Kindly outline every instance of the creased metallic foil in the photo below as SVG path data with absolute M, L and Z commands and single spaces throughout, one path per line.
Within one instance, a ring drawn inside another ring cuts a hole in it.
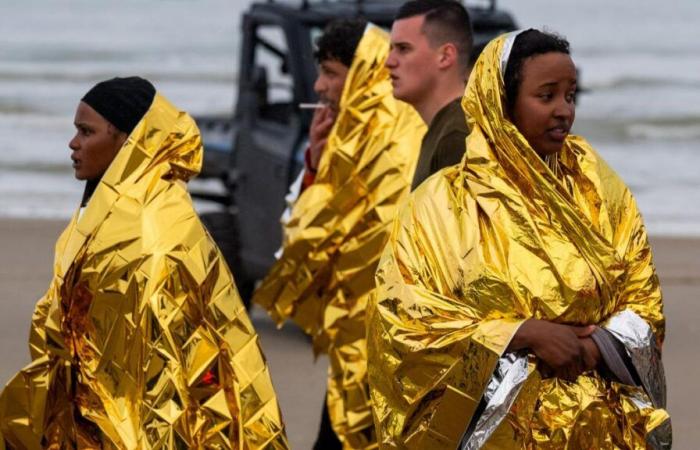
M 460 449 L 465 450 L 473 450 L 481 448 L 509 411 L 512 406 L 529 374 L 528 365 L 528 355 L 509 352 L 500 358 L 495 371 L 483 394 L 484 411 L 478 417 L 473 430 L 468 430 Z
M 542 160 L 504 114 L 504 90 L 500 66 L 501 52 L 507 37 L 503 36 L 489 43 L 474 67 L 462 104 L 471 130 L 463 163 L 443 170 L 427 180 L 410 197 L 400 211 L 378 268 L 376 296 L 368 306 L 369 379 L 380 448 L 455 449 L 467 431 L 486 449 L 594 449 L 643 448 L 668 429 L 668 413 L 652 403 L 644 388 L 607 381 L 596 371 L 585 372 L 574 382 L 546 376 L 538 370 L 537 358 L 530 354 L 526 380 L 502 384 L 511 376 L 502 373 L 506 348 L 522 322 L 532 317 L 558 323 L 606 326 L 613 316 L 632 310 L 654 335 L 645 334 L 646 343 L 663 340 L 664 326 L 661 294 L 644 226 L 631 192 L 582 137 L 569 136 L 557 157 Z M 501 421 L 498 411 L 508 410 Z M 468 429 L 472 423 L 485 428 Z
M 34 311 L 30 339 L 32 362 L 11 380 L 0 396 L 0 427 L 7 448 L 37 449 L 44 448 L 165 449 L 194 448 L 249 449 L 261 448 L 288 449 L 282 420 L 266 362 L 224 259 L 196 215 L 185 183 L 200 170 L 202 159 L 201 137 L 193 120 L 157 94 L 151 107 L 112 162 L 82 214 L 76 214 L 57 242 L 53 281 Z
M 630 310 L 624 310 L 610 318 L 604 326 L 609 331 L 624 345 L 632 361 L 646 391 L 655 406 L 662 408 L 666 407 L 666 384 L 660 349 L 656 346 L 656 339 L 649 325 L 640 317 Z
M 609 331 L 624 345 L 645 390 L 654 407 L 659 408 L 666 408 L 666 386 L 665 375 L 660 352 L 655 336 L 647 322 L 634 312 L 630 310 L 624 310 L 610 318 L 604 326 Z M 662 418 L 663 422 L 647 438 L 649 448 L 656 449 L 670 449 L 672 444 L 672 435 L 671 422 L 670 418 Z
M 374 287 L 374 273 L 389 232 L 388 225 L 395 216 L 398 206 L 408 195 L 425 126 L 411 106 L 393 99 L 389 73 L 383 66 L 389 50 L 388 34 L 373 26 L 369 26 L 359 44 L 345 83 L 338 116 L 321 159 L 315 181 L 298 198 L 284 227 L 283 253 L 254 295 L 254 301 L 265 307 L 279 324 L 289 317 L 312 336 L 315 353 L 328 352 L 330 361 L 327 402 L 332 425 L 347 449 L 376 447 L 366 375 L 366 343 L 365 310 L 368 298 Z

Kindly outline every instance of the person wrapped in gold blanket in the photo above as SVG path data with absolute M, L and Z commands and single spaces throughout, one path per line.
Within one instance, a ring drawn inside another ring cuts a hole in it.
M 376 448 L 366 375 L 365 309 L 368 297 L 374 287 L 374 273 L 389 233 L 388 226 L 396 214 L 398 206 L 408 195 L 425 126 L 413 107 L 394 99 L 388 71 L 384 66 L 389 50 L 388 34 L 376 27 L 368 25 L 357 47 L 341 95 L 339 112 L 322 154 L 313 184 L 307 187 L 293 204 L 290 216 L 284 225 L 284 240 L 282 253 L 254 295 L 254 301 L 265 307 L 279 324 L 289 317 L 313 337 L 314 353 L 329 353 L 327 406 L 332 427 L 345 448 Z
M 659 349 L 664 337 L 662 298 L 643 221 L 628 187 L 583 138 L 569 134 L 575 115 L 576 71 L 565 39 L 535 30 L 498 37 L 487 46 L 473 70 L 462 104 L 470 129 L 463 161 L 432 176 L 414 192 L 397 218 L 377 272 L 377 297 L 369 304 L 368 321 L 369 380 L 380 447 L 420 449 L 612 449 L 671 448 L 670 418 L 665 409 L 665 384 Z
M 287 439 L 269 372 L 254 331 L 222 255 L 196 215 L 185 183 L 200 171 L 203 151 L 199 131 L 192 118 L 172 105 L 144 78 L 114 78 L 97 84 L 79 103 L 75 120 L 77 132 L 70 144 L 76 177 L 87 182 L 85 199 L 56 244 L 53 279 L 45 296 L 38 302 L 32 320 L 30 339 L 31 362 L 10 381 L 0 396 L 0 448 L 33 449 L 162 449 L 191 448 L 244 449 L 288 449 Z

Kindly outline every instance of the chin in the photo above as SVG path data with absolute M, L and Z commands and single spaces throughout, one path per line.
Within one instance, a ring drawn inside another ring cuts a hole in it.
M 405 94 L 400 91 L 402 90 L 394 88 L 392 93 L 393 93 L 394 98 L 401 101 L 407 102 L 407 98 Z

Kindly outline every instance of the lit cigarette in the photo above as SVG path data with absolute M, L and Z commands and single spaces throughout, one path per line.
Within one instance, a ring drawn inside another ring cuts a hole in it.
M 327 106 L 326 104 L 322 103 L 300 103 L 299 106 L 300 109 L 318 109 Z

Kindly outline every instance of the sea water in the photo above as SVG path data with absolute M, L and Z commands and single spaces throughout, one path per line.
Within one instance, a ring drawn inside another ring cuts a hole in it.
M 240 38 L 240 15 L 251 1 L 221 0 L 131 0 L 109 1 L 79 0 L 0 0 L 0 127 L 0 216 L 63 218 L 70 216 L 81 196 L 83 184 L 73 179 L 68 142 L 74 133 L 72 118 L 79 98 L 97 81 L 115 76 L 139 75 L 149 78 L 164 95 L 190 114 L 225 114 L 233 109 Z M 651 233 L 666 235 L 700 235 L 700 29 L 700 1 L 602 0 L 501 0 L 498 6 L 512 12 L 521 27 L 545 28 L 568 37 L 585 92 L 580 98 L 574 132 L 585 136 L 632 188 Z

